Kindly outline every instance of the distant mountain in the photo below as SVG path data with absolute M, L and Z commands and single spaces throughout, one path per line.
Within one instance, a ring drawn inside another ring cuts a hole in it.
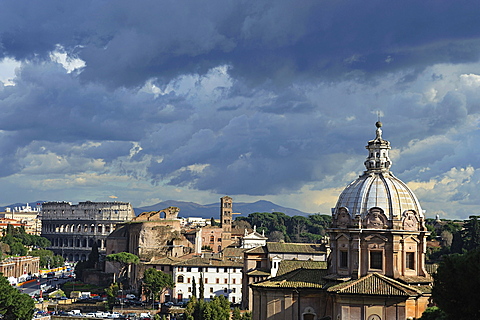
M 177 201 L 171 200 L 167 200 L 154 205 L 137 208 L 133 208 L 137 217 L 141 212 L 158 211 L 172 206 L 180 208 L 179 217 L 194 217 L 209 218 L 213 217 L 218 220 L 220 213 L 220 202 L 206 205 L 202 205 L 192 202 Z M 240 215 L 234 215 L 234 217 L 239 216 L 248 216 L 248 214 L 256 212 L 281 212 L 287 215 L 292 216 L 298 215 L 303 216 L 307 216 L 311 214 L 298 210 L 277 205 L 269 201 L 261 200 L 253 203 L 235 202 L 233 204 L 233 213 L 240 213 Z M 5 211 L 5 208 L 21 207 L 26 205 L 26 203 L 16 203 L 4 207 L 0 207 L 0 211 Z M 46 201 L 36 201 L 28 203 L 33 208 Z
M 12 209 L 17 207 L 19 208 L 23 207 L 27 205 L 27 203 L 15 203 L 10 205 L 4 206 L 0 206 L 0 210 L 1 212 L 5 212 L 5 209 L 8 208 Z M 33 202 L 29 202 L 28 205 L 33 208 L 40 207 L 41 207 L 41 204 L 46 201 L 37 201 Z
M 168 200 L 157 204 L 134 209 L 137 216 L 140 212 L 158 211 L 172 206 L 180 208 L 179 217 L 184 217 L 219 218 L 220 212 L 220 202 L 211 204 L 203 205 L 191 202 Z M 242 214 L 240 216 L 246 216 L 251 213 L 258 212 L 282 212 L 290 216 L 300 215 L 301 216 L 307 216 L 311 214 L 294 209 L 280 206 L 269 201 L 261 200 L 253 203 L 233 202 L 233 212 Z M 239 216 L 238 214 L 233 217 Z

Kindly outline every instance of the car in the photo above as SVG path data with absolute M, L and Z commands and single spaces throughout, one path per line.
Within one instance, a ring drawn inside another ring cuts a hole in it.
M 174 306 L 183 307 L 184 307 L 188 304 L 187 303 L 186 301 L 182 301 L 175 303 Z
M 96 313 L 91 312 L 86 314 L 85 313 L 85 317 L 90 318 L 96 318 Z

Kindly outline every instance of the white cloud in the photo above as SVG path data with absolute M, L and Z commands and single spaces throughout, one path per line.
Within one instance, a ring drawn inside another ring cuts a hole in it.
M 5 58 L 0 61 L 0 82 L 2 82 L 4 86 L 10 86 L 15 85 L 14 79 L 15 77 L 15 73 L 16 69 L 20 67 L 21 63 L 21 62 L 14 60 L 16 59 L 9 58 Z

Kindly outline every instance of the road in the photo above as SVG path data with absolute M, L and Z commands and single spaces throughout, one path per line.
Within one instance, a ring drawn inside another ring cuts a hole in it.
M 62 278 L 62 274 L 58 272 L 57 277 L 58 280 L 43 278 L 39 278 L 35 281 L 30 282 L 26 283 L 19 287 L 18 287 L 21 292 L 27 294 L 31 296 L 40 295 L 40 291 L 44 292 L 50 289 L 58 287 L 62 284 L 69 281 L 73 280 L 75 278 Z M 64 273 L 65 276 L 67 276 L 71 273 Z

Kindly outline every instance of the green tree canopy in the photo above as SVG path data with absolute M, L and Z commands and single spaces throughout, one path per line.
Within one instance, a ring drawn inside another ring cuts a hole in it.
M 112 254 L 106 256 L 106 260 L 112 262 L 119 263 L 120 265 L 119 272 L 118 270 L 117 276 L 117 280 L 118 278 L 120 282 L 123 277 L 124 277 L 128 267 L 129 266 L 133 264 L 137 265 L 140 261 L 139 257 L 134 254 L 126 252 L 122 252 L 118 253 Z
M 155 269 L 156 268 L 149 268 L 145 270 L 144 275 L 142 280 L 143 284 L 143 287 L 153 294 L 157 298 L 165 291 L 168 289 L 173 288 L 174 282 L 171 275 Z
M 230 304 L 226 298 L 223 295 L 214 297 L 211 301 L 207 302 L 203 300 L 197 300 L 194 296 L 190 300 L 185 309 L 185 315 L 187 320 L 230 320 Z
M 265 231 L 266 236 L 272 241 L 284 240 L 287 242 L 317 242 L 323 239 L 326 233 L 326 229 L 331 225 L 331 216 L 328 215 L 318 214 L 309 215 L 308 217 L 304 216 L 293 216 L 291 217 L 280 212 L 274 212 L 270 213 L 266 212 L 262 213 L 257 212 L 249 214 L 247 217 L 237 217 L 235 221 L 234 225 L 242 225 L 241 221 L 245 221 L 244 225 L 256 226 L 259 232 Z
M 478 295 L 478 289 L 480 285 L 480 247 L 465 254 L 454 254 L 444 256 L 434 276 L 434 285 L 432 291 L 432 296 L 438 307 L 446 313 L 449 319 L 465 320 L 470 319 L 480 319 L 480 295 Z
M 0 314 L 3 315 L 3 319 L 9 320 L 28 319 L 32 319 L 33 317 L 35 304 L 33 300 L 27 294 L 23 294 L 19 292 L 16 288 L 11 286 L 7 279 L 2 275 L 0 273 Z

